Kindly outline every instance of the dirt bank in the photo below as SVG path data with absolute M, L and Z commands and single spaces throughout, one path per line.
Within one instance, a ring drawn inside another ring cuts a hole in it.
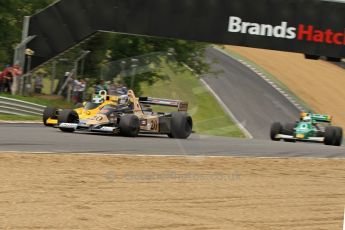
M 345 160 L 232 158 L 153 157 L 58 155 L 0 154 L 0 179 L 1 183 L 0 198 L 0 229 L 175 229 L 209 229 L 256 230 L 269 229 L 280 230 L 341 229 L 345 199 Z
M 303 55 L 299 54 L 284 52 L 259 49 L 231 46 L 227 46 L 227 48 L 247 58 L 263 68 L 272 74 L 289 88 L 293 92 L 304 101 L 313 109 L 317 112 L 333 115 L 334 117 L 334 123 L 345 128 L 345 70 L 329 62 L 318 60 L 311 60 L 305 59 Z

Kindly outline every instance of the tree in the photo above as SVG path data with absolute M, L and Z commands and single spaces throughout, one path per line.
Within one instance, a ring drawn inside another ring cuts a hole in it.
M 82 49 L 92 51 L 87 59 L 86 72 L 89 77 L 98 77 L 100 73 L 100 69 L 106 65 L 106 63 L 112 63 L 125 58 L 135 57 L 143 55 L 147 55 L 154 52 L 169 53 L 174 56 L 173 63 L 185 64 L 194 69 L 197 74 L 203 74 L 209 71 L 209 65 L 204 60 L 204 51 L 208 44 L 204 43 L 189 41 L 153 37 L 125 35 L 113 33 L 100 33 L 92 39 L 81 46 Z M 136 80 L 134 84 L 134 88 L 136 92 L 140 92 L 140 82 L 145 81 L 152 84 L 157 80 L 164 77 L 158 72 L 160 71 L 153 71 L 149 73 L 136 73 Z M 114 77 L 122 70 L 118 68 L 111 73 Z M 129 87 L 131 84 L 131 80 L 127 78 L 124 80 Z M 133 64 L 126 62 L 127 66 Z
M 55 0 L 34 0 L 36 1 L 28 0 L 1 0 L 0 5 L 0 60 L 0 64 L 2 65 L 11 63 L 13 58 L 14 50 L 13 50 L 17 43 L 19 43 L 21 38 L 21 33 L 23 21 L 24 16 L 28 16 L 34 14 L 34 13 L 52 3 Z
M 174 60 L 181 64 L 185 64 L 194 69 L 197 74 L 202 74 L 208 71 L 208 66 L 204 61 L 204 51 L 207 44 L 198 42 L 142 36 L 123 35 L 114 33 L 99 33 L 99 34 L 83 44 L 74 48 L 73 50 L 66 54 L 71 62 L 74 56 L 84 50 L 92 51 L 86 60 L 84 74 L 91 78 L 97 78 L 100 74 L 100 69 L 106 63 L 124 58 L 142 55 L 154 52 L 169 52 L 173 54 L 175 58 Z M 0 5 L 0 67 L 11 63 L 13 59 L 14 47 L 20 42 L 22 25 L 24 16 L 31 15 L 43 8 L 54 2 L 54 0 L 1 0 Z M 149 82 L 153 82 L 161 76 L 157 73 L 153 73 L 149 74 L 144 74 L 139 78 Z
M 110 58 L 106 56 L 107 50 L 111 50 L 111 60 L 116 60 L 128 57 L 137 56 L 153 52 L 173 52 L 177 61 L 180 63 L 184 63 L 193 68 L 195 68 L 196 73 L 201 74 L 209 71 L 208 65 L 204 61 L 204 56 L 205 48 L 209 45 L 205 43 L 173 39 L 162 38 L 142 36 L 125 35 L 113 33 L 102 33 L 96 38 L 85 45 L 84 48 L 89 50 L 94 51 L 93 57 L 99 60 Z M 90 64 L 91 68 L 94 65 Z

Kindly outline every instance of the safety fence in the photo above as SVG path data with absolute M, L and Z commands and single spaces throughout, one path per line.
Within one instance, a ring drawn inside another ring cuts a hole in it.
M 33 116 L 38 115 L 42 115 L 45 106 L 33 103 L 15 99 L 0 96 L 0 114 L 13 115 L 23 115 L 23 116 L 27 115 L 31 115 Z

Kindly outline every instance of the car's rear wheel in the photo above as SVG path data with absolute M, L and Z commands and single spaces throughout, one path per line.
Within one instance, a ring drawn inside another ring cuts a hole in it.
M 120 130 L 120 134 L 123 136 L 130 137 L 137 137 L 140 130 L 140 123 L 139 119 L 136 115 L 130 114 L 126 114 L 128 115 L 123 115 L 120 119 L 119 126 Z
M 334 145 L 337 146 L 341 146 L 343 138 L 343 129 L 340 127 L 334 127 L 336 128 L 335 133 L 335 138 Z
M 271 140 L 276 141 L 280 141 L 280 138 L 275 137 L 279 134 L 282 134 L 283 127 L 281 123 L 279 122 L 274 122 L 271 126 L 270 132 L 270 136 Z
M 173 112 L 171 116 L 171 129 L 169 134 L 167 135 L 171 138 L 185 139 L 189 137 L 192 132 L 193 124 L 192 117 L 185 112 Z
M 43 117 L 43 124 L 46 126 L 52 126 L 52 124 L 48 124 L 47 121 L 49 118 L 53 119 L 57 119 L 56 113 L 57 109 L 56 107 L 49 107 L 49 106 L 44 109 L 42 119 Z
M 324 137 L 324 144 L 327 145 L 334 145 L 336 144 L 336 140 L 337 136 L 339 136 L 338 132 L 337 131 L 337 127 L 332 126 L 328 126 L 327 128 L 326 126 Z
M 75 111 L 71 109 L 66 109 L 61 111 L 60 110 L 58 117 L 58 122 L 59 124 L 64 123 L 69 123 L 78 124 L 79 122 L 79 117 L 76 111 Z M 73 128 L 59 127 L 60 130 L 64 132 L 73 132 L 76 130 Z

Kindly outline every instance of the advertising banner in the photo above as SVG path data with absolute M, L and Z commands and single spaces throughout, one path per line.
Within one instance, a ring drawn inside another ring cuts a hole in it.
M 31 17 L 29 35 L 36 35 L 35 39 L 28 46 L 36 52 L 33 58 L 33 66 L 38 65 L 77 44 L 98 31 L 106 31 L 129 34 L 155 36 L 243 46 L 302 53 L 311 55 L 338 58 L 345 58 L 345 3 L 340 1 L 299 0 L 163 0 L 62 0 Z

